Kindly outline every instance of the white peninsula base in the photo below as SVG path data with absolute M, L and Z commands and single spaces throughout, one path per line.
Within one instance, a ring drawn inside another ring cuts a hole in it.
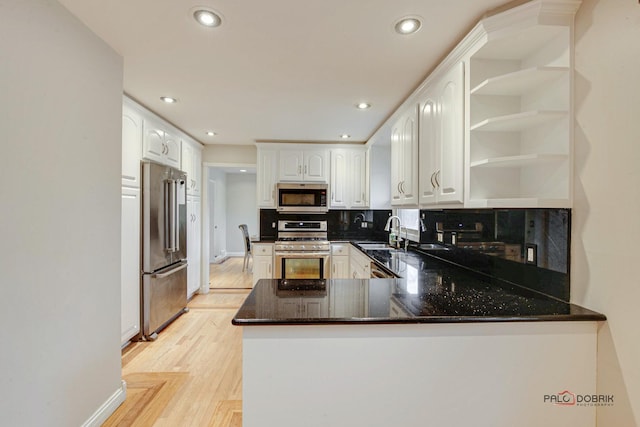
M 297 325 L 249 326 L 243 327 L 243 423 L 244 427 L 411 426 L 538 427 L 595 426 L 595 406 L 557 405 L 545 401 L 545 395 L 557 395 L 566 390 L 577 395 L 596 394 L 596 354 L 598 321 L 576 321 L 572 322 L 489 322 L 467 323 Z

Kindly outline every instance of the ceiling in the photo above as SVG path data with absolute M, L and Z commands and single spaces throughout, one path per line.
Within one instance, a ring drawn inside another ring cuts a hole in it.
M 204 0 L 58 0 L 124 58 L 124 92 L 204 144 L 252 144 L 257 141 L 365 142 L 487 11 L 503 4 L 505 0 Z M 192 10 L 196 5 L 215 9 L 224 19 L 218 28 L 202 27 L 192 18 Z M 407 15 L 420 16 L 423 21 L 422 29 L 410 36 L 394 33 L 394 22 Z M 363 100 L 372 104 L 371 108 L 359 111 L 354 105 Z M 160 99 L 161 95 L 178 98 L 177 104 L 165 104 Z M 341 139 L 339 134 L 350 134 L 349 140 Z M 216 132 L 215 136 L 206 136 L 208 130 Z

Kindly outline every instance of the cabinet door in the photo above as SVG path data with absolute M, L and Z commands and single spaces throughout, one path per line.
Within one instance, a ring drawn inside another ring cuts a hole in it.
M 276 150 L 258 149 L 257 174 L 257 203 L 260 208 L 276 208 L 276 184 L 278 179 L 277 168 L 278 153 Z
M 253 272 L 253 285 L 255 286 L 258 280 L 263 279 L 271 279 L 273 276 L 273 260 L 272 256 L 259 256 L 253 255 L 253 264 L 252 268 Z
M 279 157 L 279 179 L 282 181 L 303 181 L 303 155 L 302 151 L 296 150 L 280 150 Z
M 187 141 L 183 140 L 181 143 L 181 170 L 187 174 L 187 194 L 196 196 L 200 196 L 201 176 L 201 152 L 200 148 Z
M 464 66 L 461 61 L 453 67 L 444 77 L 439 86 L 440 134 L 438 156 L 440 164 L 435 176 L 438 194 L 438 202 L 463 202 L 463 167 L 464 111 L 463 107 L 464 101 Z
M 439 140 L 439 130 L 438 109 L 435 92 L 435 88 L 431 87 L 426 93 L 420 104 L 420 114 L 419 118 L 420 122 L 419 161 L 420 166 L 419 177 L 419 204 L 434 204 L 437 202 L 436 197 L 436 186 L 435 175 L 438 170 L 437 147 Z
M 402 202 L 401 198 L 400 185 L 402 178 L 403 147 L 402 146 L 401 132 L 400 121 L 392 128 L 391 137 L 391 205 L 400 205 Z
M 142 123 L 142 118 L 140 114 L 124 103 L 123 107 L 122 126 L 122 185 L 129 187 L 140 187 L 140 161 L 142 154 L 142 140 L 143 136 Z
M 328 164 L 327 162 L 327 150 L 305 150 L 303 154 L 303 172 L 305 181 L 310 181 L 327 182 L 327 177 Z
M 179 139 L 175 135 L 171 133 L 165 132 L 164 137 L 165 153 L 163 162 L 168 165 L 179 169 L 181 166 L 180 158 L 181 152 L 181 144 Z
M 353 150 L 350 163 L 351 171 L 351 208 L 364 208 L 369 206 L 368 172 L 368 156 L 366 150 Z
M 350 273 L 349 256 L 332 256 L 332 274 L 331 278 L 340 279 L 345 279 L 350 278 Z
M 412 108 L 403 121 L 402 138 L 402 179 L 400 187 L 402 200 L 402 204 L 417 204 L 418 196 L 417 188 L 418 168 L 418 126 L 417 121 L 416 108 Z
M 121 344 L 125 343 L 140 332 L 140 208 L 141 204 L 139 188 L 123 187 L 122 192 L 121 219 Z
M 187 276 L 187 297 L 190 297 L 199 290 L 201 279 L 201 244 L 201 201 L 199 197 L 188 196 L 187 201 L 187 255 L 188 259 Z
M 330 208 L 347 208 L 349 204 L 347 194 L 351 183 L 349 178 L 348 157 L 348 151 L 343 149 L 339 149 L 331 151 L 331 178 L 330 182 L 331 190 Z
M 193 185 L 191 191 L 191 195 L 201 196 L 202 166 L 202 152 L 200 147 L 194 147 L 193 150 L 192 163 L 192 167 Z
M 143 119 L 143 157 L 147 159 L 156 161 L 164 164 L 164 157 L 167 150 L 164 141 L 164 135 L 165 133 L 161 126 L 156 122 L 150 119 Z

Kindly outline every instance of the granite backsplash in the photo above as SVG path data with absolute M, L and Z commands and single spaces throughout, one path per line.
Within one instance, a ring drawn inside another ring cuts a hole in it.
M 498 209 L 452 210 L 421 210 L 421 216 L 425 229 L 421 234 L 421 243 L 436 243 L 441 241 L 447 245 L 450 250 L 438 252 L 437 256 L 446 260 L 496 278 L 504 280 L 568 301 L 570 296 L 570 232 L 571 211 L 567 209 Z

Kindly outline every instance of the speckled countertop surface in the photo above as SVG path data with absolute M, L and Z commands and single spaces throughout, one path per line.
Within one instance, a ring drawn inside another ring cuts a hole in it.
M 364 250 L 378 263 L 402 277 L 393 279 L 333 279 L 316 281 L 265 279 L 259 281 L 233 319 L 235 325 L 368 323 L 428 323 L 528 321 L 597 321 L 606 320 L 605 316 L 579 306 L 567 303 L 527 289 L 492 279 L 438 260 L 427 253 L 378 250 Z

